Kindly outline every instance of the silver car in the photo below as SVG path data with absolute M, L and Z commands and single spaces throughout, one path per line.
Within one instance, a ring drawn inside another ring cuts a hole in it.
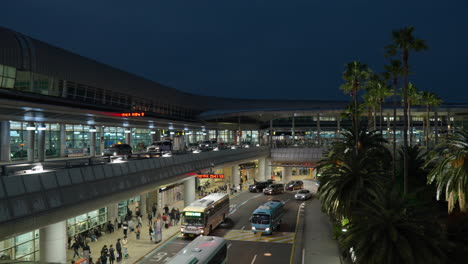
M 295 195 L 295 199 L 298 200 L 306 200 L 310 198 L 311 198 L 312 195 L 310 191 L 305 189 L 301 189 L 303 190 L 299 190 Z

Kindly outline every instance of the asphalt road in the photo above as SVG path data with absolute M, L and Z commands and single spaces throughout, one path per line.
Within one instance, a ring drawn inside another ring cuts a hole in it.
M 213 231 L 211 235 L 223 237 L 228 240 L 228 249 L 229 259 L 228 263 L 236 264 L 240 263 L 263 264 L 284 264 L 290 262 L 291 253 L 294 241 L 294 236 L 298 206 L 302 203 L 294 199 L 294 192 L 287 191 L 283 194 L 273 195 L 265 195 L 261 193 L 243 193 L 235 197 L 230 201 L 231 207 L 231 213 L 228 220 Z M 279 199 L 285 202 L 285 214 L 279 230 L 270 235 L 265 235 L 261 236 L 252 234 L 249 219 L 252 212 L 260 205 L 271 199 Z M 179 237 L 175 237 L 170 240 L 144 258 L 141 264 L 154 264 L 165 263 L 180 250 L 191 241 Z

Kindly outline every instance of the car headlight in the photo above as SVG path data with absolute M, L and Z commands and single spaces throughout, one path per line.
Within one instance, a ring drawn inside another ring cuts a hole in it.
M 252 225 L 252 230 L 256 230 L 257 229 L 253 226 Z
M 204 232 L 204 230 L 202 228 L 200 232 L 201 232 L 202 235 Z
M 183 232 L 184 232 L 184 227 L 181 227 L 180 231 Z
M 114 152 L 113 155 L 116 156 L 117 154 L 117 152 Z
M 268 232 L 269 230 L 270 232 L 270 227 L 269 229 L 268 227 L 264 230 Z

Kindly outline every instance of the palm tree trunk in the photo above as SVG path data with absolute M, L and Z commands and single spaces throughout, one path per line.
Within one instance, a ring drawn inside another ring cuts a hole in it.
M 408 102 L 408 123 L 409 139 L 409 146 L 411 146 L 413 142 L 413 134 L 412 123 L 411 108 L 411 104 L 412 103 Z
M 397 109 L 397 77 L 394 77 L 393 80 L 393 180 L 395 180 L 396 176 L 396 154 L 397 156 L 396 149 L 396 133 Z
M 383 99 L 380 99 L 380 101 L 379 108 L 380 112 L 379 125 L 380 133 L 381 135 L 383 131 L 382 130 L 383 113 Z
M 429 141 L 430 125 L 430 119 L 429 115 L 430 111 L 430 107 L 428 103 L 426 106 L 426 127 L 425 132 L 426 144 L 426 148 L 428 151 L 429 147 Z
M 408 188 L 408 159 L 407 155 L 408 143 L 408 82 L 407 78 L 408 72 L 408 59 L 409 53 L 407 49 L 404 49 L 403 54 L 403 72 L 402 76 L 403 88 L 404 110 L 403 117 L 404 121 L 403 130 L 403 162 L 404 160 L 403 173 L 404 179 L 403 186 L 404 186 L 403 190 L 404 194 L 407 194 Z
M 376 108 L 377 107 L 373 106 L 373 131 L 377 130 L 376 129 Z
M 353 84 L 353 93 L 354 111 L 354 123 L 355 141 L 355 150 L 356 156 L 358 153 L 358 134 L 359 130 L 358 125 L 359 127 L 358 115 L 358 111 L 357 106 L 358 108 L 357 99 L 357 88 L 358 88 L 356 84 Z

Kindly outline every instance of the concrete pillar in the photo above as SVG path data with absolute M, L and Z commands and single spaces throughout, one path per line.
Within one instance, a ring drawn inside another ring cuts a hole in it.
M 236 188 L 239 186 L 240 182 L 240 172 L 239 167 L 237 164 L 232 166 L 232 175 L 233 183 Z
M 45 130 L 46 128 L 44 124 L 39 124 L 38 131 L 38 160 L 39 162 L 43 162 L 45 159 L 45 137 Z
M 96 155 L 96 132 L 94 132 L 96 128 L 93 127 L 92 129 L 93 129 L 89 136 L 90 138 L 90 155 L 91 157 L 95 157 Z
M 27 133 L 27 158 L 28 162 L 34 162 L 35 156 L 35 130 L 28 130 Z M 33 127 L 35 126 L 33 122 L 28 123 L 28 127 Z
M 282 167 L 282 183 L 285 184 L 289 182 L 292 178 L 292 167 Z
M 320 119 L 320 113 L 318 113 L 317 116 L 317 135 L 318 145 L 321 145 L 322 144 L 321 135 Z
M 11 159 L 10 138 L 10 121 L 1 121 L 0 124 L 0 161 L 3 162 L 9 162 Z
M 258 159 L 258 181 L 265 181 L 266 179 L 266 167 L 265 169 L 266 163 L 266 158 L 263 157 Z
M 150 212 L 151 208 L 148 209 L 148 206 L 147 199 L 148 193 L 142 193 L 140 196 L 140 211 L 143 216 L 146 216 L 148 212 L 149 209 Z
M 390 140 L 390 135 L 389 137 L 391 128 L 390 125 L 390 112 L 388 112 L 387 115 L 387 134 L 386 132 L 387 137 L 386 135 L 387 140 Z
M 66 263 L 67 261 L 66 255 L 67 247 L 66 221 L 62 221 L 57 223 L 49 225 L 40 229 L 39 233 L 40 247 L 40 261 L 49 263 Z
M 60 124 L 60 156 L 62 157 L 66 157 L 66 125 L 64 124 Z
M 129 145 L 133 144 L 132 143 L 132 137 L 131 128 L 126 128 L 125 131 L 125 143 Z M 130 133 L 129 133 L 126 131 L 130 131 Z
M 340 135 L 341 131 L 341 118 L 339 115 L 337 118 L 337 134 L 336 132 L 335 136 L 337 139 Z
M 195 191 L 196 193 L 195 184 L 195 177 L 192 177 L 185 181 L 184 182 L 184 207 L 188 206 L 188 205 L 194 201 L 195 201 Z
M 271 160 L 270 158 L 266 158 L 265 161 L 265 178 L 268 179 L 266 180 L 271 179 L 272 173 L 272 168 L 271 164 L 272 166 Z
M 291 131 L 292 139 L 292 143 L 295 144 L 295 113 L 292 117 L 292 133 Z
M 100 127 L 98 127 L 98 131 L 100 134 L 100 150 L 101 152 L 100 155 L 103 151 L 104 153 L 105 145 L 105 140 L 104 127 L 102 126 Z
M 112 203 L 107 206 L 107 217 L 108 221 L 112 221 L 113 224 L 118 216 L 118 203 Z
M 272 144 L 273 128 L 273 121 L 271 118 L 270 122 L 270 126 L 268 138 L 268 144 L 271 148 Z

